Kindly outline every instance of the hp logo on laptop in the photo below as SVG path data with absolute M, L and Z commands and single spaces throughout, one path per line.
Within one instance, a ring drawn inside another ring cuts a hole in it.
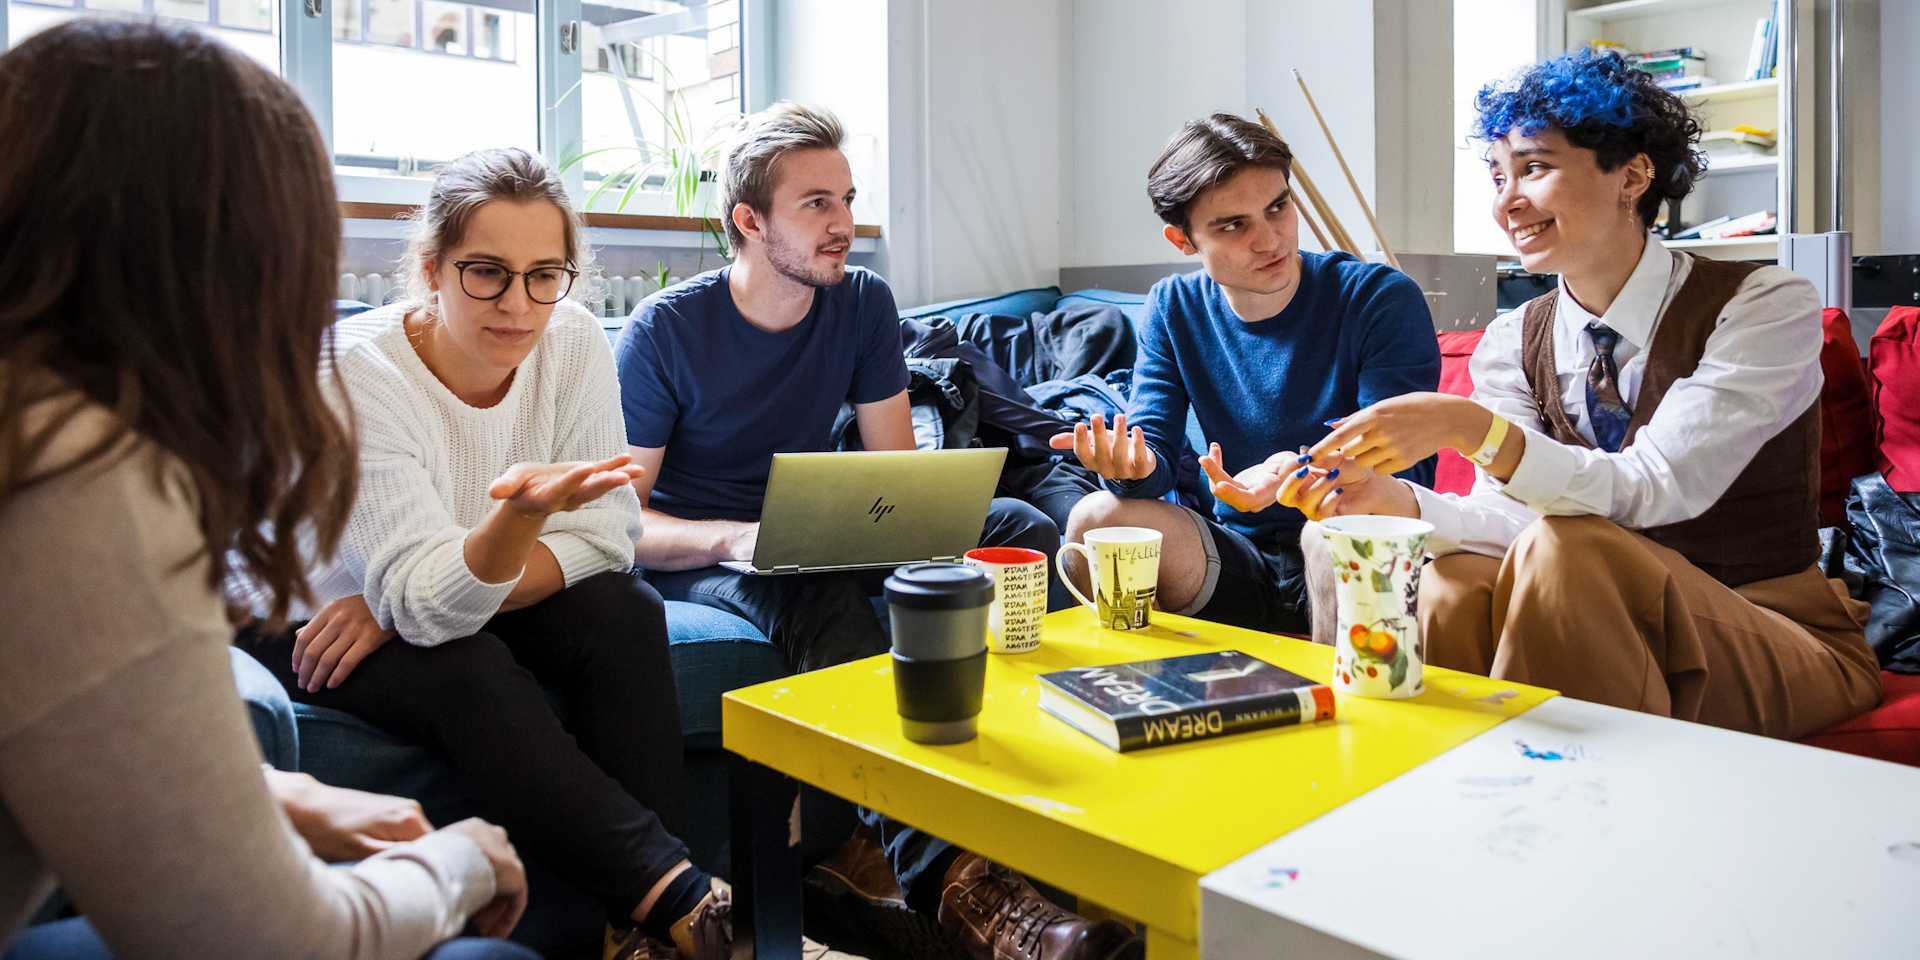
M 877 524 L 887 515 L 895 510 L 895 505 L 884 504 L 884 497 L 878 497 L 867 513 L 872 519 L 873 524 Z

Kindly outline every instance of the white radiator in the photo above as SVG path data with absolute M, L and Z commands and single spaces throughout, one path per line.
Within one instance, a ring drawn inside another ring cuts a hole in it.
M 654 278 L 645 276 L 610 277 L 603 278 L 605 295 L 597 301 L 586 304 L 595 316 L 605 319 L 624 319 L 639 302 L 658 288 Z M 405 285 L 396 276 L 377 273 L 362 274 L 341 274 L 338 279 L 337 298 L 345 300 L 353 300 L 376 305 L 383 304 L 402 295 Z M 670 279 L 670 283 L 678 282 L 678 277 Z

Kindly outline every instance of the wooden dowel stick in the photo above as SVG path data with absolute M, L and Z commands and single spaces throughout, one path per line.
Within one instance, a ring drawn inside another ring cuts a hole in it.
M 1321 220 L 1325 221 L 1328 233 L 1332 236 L 1333 242 L 1330 246 L 1323 238 L 1322 245 L 1328 251 L 1340 250 L 1360 256 L 1358 248 L 1346 234 L 1342 225 L 1325 200 L 1319 193 L 1296 155 L 1292 162 L 1292 172 L 1298 180 L 1308 204 L 1317 212 Z M 1260 123 L 1277 138 L 1284 140 L 1273 121 L 1262 109 L 1256 108 L 1256 115 Z M 1321 236 L 1318 227 L 1313 226 L 1316 237 Z M 1302 214 L 1306 213 L 1307 207 L 1300 208 Z
M 1327 229 L 1341 249 L 1365 259 L 1358 245 L 1354 240 L 1302 164 L 1296 155 L 1293 167 L 1293 171 L 1322 217 L 1326 222 Z
M 1374 213 L 1360 188 L 1303 78 L 1296 68 L 1292 72 L 1342 171 L 1355 195 L 1389 265 L 1399 270 L 1400 265 L 1386 238 L 1380 228 Z
M 1301 204 L 1297 189 L 1294 199 L 1296 210 L 1300 219 L 1305 222 L 1323 251 L 1332 252 L 1334 248 L 1323 233 L 1320 227 L 1315 221 L 1305 205 Z

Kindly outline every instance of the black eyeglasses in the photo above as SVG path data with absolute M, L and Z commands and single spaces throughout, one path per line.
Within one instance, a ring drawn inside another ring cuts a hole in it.
M 468 297 L 484 301 L 495 300 L 505 295 L 515 277 L 521 277 L 529 299 L 539 304 L 553 304 L 564 298 L 578 275 L 578 271 L 563 267 L 539 267 L 523 272 L 512 271 L 497 263 L 487 261 L 467 260 L 452 262 L 458 272 L 461 288 Z

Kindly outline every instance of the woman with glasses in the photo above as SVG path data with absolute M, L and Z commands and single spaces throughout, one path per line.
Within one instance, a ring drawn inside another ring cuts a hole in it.
M 725 948 L 727 903 L 674 834 L 684 824 L 686 783 L 663 605 L 652 589 L 630 574 L 639 519 L 611 351 L 597 320 L 567 296 L 589 266 L 580 223 L 557 176 L 543 160 L 523 150 L 486 150 L 467 155 L 438 172 L 407 253 L 408 298 L 336 323 L 332 376 L 347 388 L 359 437 L 360 487 L 335 562 L 311 573 L 322 607 L 291 633 L 249 633 L 241 644 L 279 676 L 297 701 L 342 710 L 445 756 L 529 855 L 601 901 L 622 938 L 672 940 L 689 955 Z

